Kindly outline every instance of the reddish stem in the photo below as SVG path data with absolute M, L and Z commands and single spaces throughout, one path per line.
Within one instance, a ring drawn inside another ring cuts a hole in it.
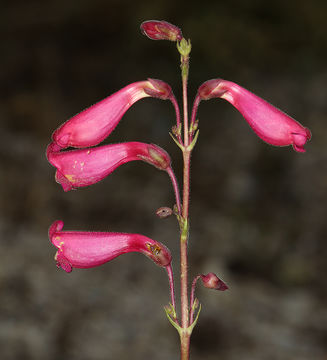
M 178 213 L 181 214 L 181 205 L 180 194 L 178 185 L 177 180 L 173 171 L 171 167 L 170 166 L 167 170 L 167 172 L 171 180 L 173 187 L 175 195 L 177 210 L 178 208 Z
M 176 99 L 175 96 L 171 96 L 171 100 L 173 105 L 175 109 L 176 117 L 176 123 L 177 129 L 181 129 L 180 112 L 180 110 Z M 181 134 L 176 134 L 176 138 L 177 138 L 179 143 L 182 144 Z
M 191 130 L 194 126 L 196 119 L 196 118 L 198 107 L 201 101 L 201 99 L 199 95 L 197 95 L 194 100 L 192 109 L 191 118 L 190 128 Z M 191 141 L 193 136 L 191 134 Z
M 181 239 L 181 301 L 182 323 L 182 327 L 184 328 L 188 327 L 188 292 L 187 285 L 188 262 L 187 253 L 188 231 L 188 224 L 189 202 L 190 180 L 190 152 L 187 148 L 189 141 L 188 122 L 187 99 L 187 79 L 185 76 L 183 79 L 183 94 L 184 116 L 184 145 L 183 158 L 184 162 L 183 181 L 183 201 L 182 216 L 184 223 L 184 225 L 186 221 L 186 229 L 182 228 Z
M 181 221 L 180 256 L 181 297 L 181 326 L 182 328 L 180 332 L 181 350 L 181 360 L 189 360 L 190 331 L 188 330 L 189 324 L 188 288 L 188 261 L 187 250 L 189 231 L 189 222 L 188 218 L 189 214 L 190 175 L 190 165 L 191 151 L 188 147 L 190 139 L 189 135 L 188 122 L 187 84 L 188 72 L 189 63 L 188 57 L 182 57 L 182 78 L 183 92 L 184 130 L 184 136 L 183 159 L 184 163 L 183 174 L 183 196 L 182 217 Z
M 166 267 L 166 270 L 168 275 L 169 283 L 171 298 L 171 303 L 176 313 L 175 295 L 174 285 L 174 281 L 173 272 L 171 264 L 170 265 Z

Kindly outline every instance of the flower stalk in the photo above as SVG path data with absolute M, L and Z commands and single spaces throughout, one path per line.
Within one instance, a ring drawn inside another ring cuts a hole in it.
M 157 265 L 166 269 L 169 283 L 170 302 L 164 309 L 169 320 L 179 333 L 181 360 L 190 360 L 190 337 L 199 317 L 201 305 L 195 295 L 196 282 L 201 279 L 204 287 L 221 291 L 227 290 L 228 286 L 213 272 L 197 275 L 193 280 L 189 295 L 188 278 L 188 248 L 190 224 L 189 216 L 191 176 L 191 156 L 199 135 L 197 112 L 201 101 L 216 98 L 225 99 L 238 110 L 259 138 L 271 145 L 280 146 L 292 146 L 296 152 L 305 152 L 304 146 L 311 137 L 310 131 L 295 120 L 256 95 L 232 82 L 220 79 L 208 80 L 199 87 L 193 104 L 189 123 L 188 104 L 189 59 L 191 50 L 191 42 L 183 37 L 181 30 L 176 26 L 165 21 L 152 20 L 141 23 L 141 32 L 153 40 L 167 40 L 175 42 L 179 53 L 182 84 L 183 121 L 178 103 L 170 86 L 162 80 L 152 79 L 132 83 L 71 118 L 54 131 L 46 152 L 48 160 L 56 169 L 55 179 L 65 191 L 93 185 L 102 180 L 122 165 L 132 161 L 144 161 L 159 169 L 167 172 L 172 183 L 176 203 L 173 207 L 162 206 L 155 213 L 161 220 L 175 214 L 178 221 L 180 230 L 180 314 L 177 313 L 174 278 L 171 253 L 165 245 L 144 235 L 127 233 L 76 231 L 63 231 L 63 221 L 56 221 L 50 226 L 49 233 L 50 240 L 57 250 L 55 257 L 56 265 L 69 273 L 75 268 L 84 269 L 99 266 L 127 253 L 134 252 L 142 253 Z M 176 123 L 169 134 L 182 152 L 183 164 L 183 185 L 181 193 L 167 152 L 157 145 L 138 142 L 130 142 L 97 146 L 113 131 L 129 108 L 138 101 L 148 97 L 171 101 L 175 109 Z
M 183 113 L 184 119 L 183 126 L 184 130 L 183 165 L 183 193 L 182 216 L 180 242 L 180 272 L 181 294 L 181 323 L 182 329 L 180 333 L 181 351 L 181 359 L 185 360 L 189 359 L 189 350 L 191 331 L 189 331 L 189 314 L 188 291 L 188 248 L 189 226 L 189 209 L 190 187 L 190 171 L 191 155 L 192 149 L 189 148 L 190 135 L 188 125 L 188 95 L 187 91 L 189 68 L 189 56 L 191 49 L 191 44 L 183 38 L 177 47 L 181 55 L 181 69 L 183 98 Z

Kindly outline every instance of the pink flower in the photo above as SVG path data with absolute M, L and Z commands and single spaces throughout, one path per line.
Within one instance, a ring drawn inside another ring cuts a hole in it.
M 214 290 L 224 291 L 228 289 L 228 287 L 222 280 L 217 277 L 214 273 L 211 272 L 206 275 L 200 275 L 201 278 L 204 286 L 210 289 L 216 289 Z
M 138 252 L 142 253 L 154 261 L 158 266 L 165 267 L 170 266 L 171 260 L 171 255 L 169 250 L 162 244 L 145 236 L 137 234 L 102 232 L 62 231 L 63 225 L 63 221 L 56 221 L 49 227 L 49 238 L 53 245 L 58 249 L 55 258 L 57 265 L 67 272 L 71 272 L 73 268 L 89 268 L 98 266 L 110 261 L 115 258 L 123 254 L 131 252 Z
M 311 134 L 309 130 L 283 112 L 249 91 L 232 82 L 219 79 L 213 79 L 204 83 L 199 87 L 197 97 L 201 100 L 207 100 L 213 98 L 221 98 L 226 100 L 232 104 L 244 117 L 256 134 L 263 140 L 271 145 L 282 146 L 292 145 L 294 149 L 299 152 L 305 152 L 304 145 L 311 138 Z
M 169 155 L 161 148 L 155 145 L 138 142 L 128 142 L 117 144 L 107 145 L 94 148 L 89 148 L 60 152 L 60 147 L 54 143 L 49 144 L 47 151 L 47 156 L 50 163 L 57 169 L 56 174 L 56 181 L 62 185 L 64 191 L 68 191 L 72 189 L 90 185 L 100 181 L 111 173 L 119 166 L 131 161 L 141 160 L 149 163 L 161 170 L 166 170 L 170 167 L 171 161 Z
M 154 97 L 165 100 L 175 98 L 169 85 L 160 80 L 149 79 L 145 81 L 136 82 L 129 85 L 71 118 L 62 125 L 54 132 L 52 136 L 55 143 L 62 148 L 73 147 L 81 148 L 96 145 L 105 139 L 115 128 L 125 113 L 134 103 L 143 98 L 148 97 Z
M 146 21 L 142 23 L 140 27 L 143 34 L 153 40 L 161 40 L 180 41 L 183 37 L 181 30 L 176 26 L 165 21 L 149 20 L 151 21 Z

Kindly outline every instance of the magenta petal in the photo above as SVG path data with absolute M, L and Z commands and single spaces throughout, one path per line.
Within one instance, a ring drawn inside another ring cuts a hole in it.
M 117 144 L 108 145 L 87 149 L 82 149 L 60 152 L 57 145 L 53 143 L 49 144 L 47 151 L 47 156 L 50 163 L 57 169 L 56 174 L 56 181 L 62 185 L 65 192 L 75 188 L 91 185 L 100 181 L 114 171 L 118 167 L 130 161 L 142 160 L 162 170 L 169 168 L 171 163 L 169 155 L 162 149 L 156 145 L 137 142 L 128 142 Z
M 50 240 L 54 235 L 56 232 L 60 232 L 62 229 L 64 225 L 63 221 L 59 220 L 55 221 L 49 228 L 49 232 L 48 230 L 49 236 Z
M 283 112 L 261 98 L 242 87 L 232 82 L 219 79 L 214 79 L 208 81 L 201 85 L 198 91 L 198 95 L 202 100 L 206 100 L 217 97 L 225 99 L 233 105 L 242 115 L 257 135 L 263 140 L 271 145 L 280 146 L 292 145 L 295 150 L 299 152 L 305 152 L 304 145 L 311 137 L 310 130 L 306 128 Z
M 70 273 L 72 270 L 73 269 L 71 264 L 69 262 L 64 255 L 62 250 L 60 249 L 59 249 L 56 254 L 55 257 L 56 264 L 58 268 L 61 268 L 68 273 Z
M 50 226 L 49 233 L 50 242 L 58 249 L 55 259 L 58 267 L 63 268 L 66 272 L 70 272 L 74 268 L 89 268 L 98 266 L 107 262 L 123 254 L 131 252 L 138 252 L 142 253 L 151 259 L 159 266 L 165 267 L 171 263 L 171 255 L 169 250 L 162 244 L 145 236 L 138 234 L 103 232 L 62 231 L 63 221 L 56 221 Z
M 73 147 L 81 148 L 84 147 L 95 146 L 105 139 L 115 128 L 125 113 L 134 103 L 143 98 L 151 96 L 162 99 L 168 99 L 173 95 L 169 85 L 160 80 L 150 79 L 146 81 L 135 82 L 129 85 L 71 118 L 62 125 L 54 132 L 52 136 L 55 143 L 62 148 Z

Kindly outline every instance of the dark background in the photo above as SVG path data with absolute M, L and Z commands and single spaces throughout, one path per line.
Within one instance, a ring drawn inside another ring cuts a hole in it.
M 77 112 L 132 82 L 152 77 L 167 81 L 180 99 L 181 92 L 178 55 L 173 43 L 152 41 L 141 35 L 138 27 L 143 20 L 164 19 L 181 27 L 186 38 L 192 38 L 191 68 L 189 93 L 192 100 L 198 86 L 208 79 L 220 77 L 239 83 L 284 110 L 311 129 L 313 136 L 305 154 L 298 154 L 290 148 L 270 147 L 255 136 L 238 112 L 225 101 L 202 102 L 199 112 L 201 134 L 193 157 L 192 176 L 190 257 L 190 279 L 198 273 L 215 272 L 229 284 L 230 290 L 221 294 L 198 286 L 197 295 L 204 307 L 192 337 L 192 359 L 259 360 L 327 360 L 326 216 L 327 184 L 326 150 L 327 70 L 327 2 L 302 0 L 246 1 L 108 1 L 98 0 L 16 1 L 2 0 L 0 15 L 0 256 L 0 359 L 5 360 L 24 359 L 28 360 L 177 359 L 179 350 L 178 335 L 165 318 L 163 307 L 169 301 L 167 280 L 164 271 L 139 254 L 128 254 L 98 268 L 86 270 L 74 270 L 70 275 L 56 269 L 53 257 L 56 249 L 48 242 L 47 229 L 55 219 L 64 219 L 66 229 L 117 231 L 141 233 L 165 243 L 178 260 L 178 231 L 175 219 L 160 220 L 153 215 L 158 207 L 174 203 L 167 175 L 143 163 L 129 163 L 97 185 L 66 193 L 54 182 L 54 169 L 45 160 L 45 148 L 54 129 Z M 181 177 L 181 155 L 167 134 L 174 122 L 173 108 L 170 103 L 146 98 L 134 105 L 127 113 L 108 141 L 140 141 L 157 143 L 173 156 L 176 174 Z

